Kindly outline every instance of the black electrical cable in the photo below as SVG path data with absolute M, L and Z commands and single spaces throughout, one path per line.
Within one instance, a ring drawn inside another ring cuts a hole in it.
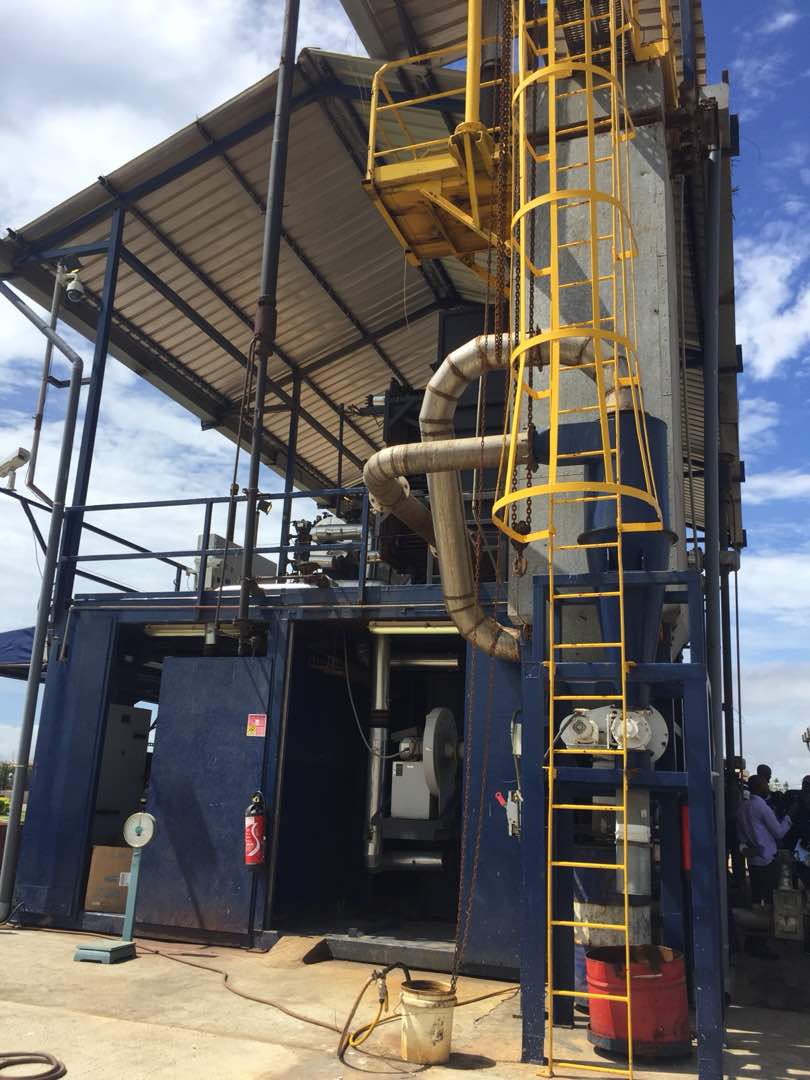
M 25 1051 L 21 1052 L 0 1052 L 0 1073 L 6 1069 L 31 1064 L 43 1064 L 49 1067 L 44 1071 L 23 1074 L 15 1072 L 14 1075 L 17 1080 L 56 1080 L 67 1075 L 67 1070 L 64 1064 L 52 1055 L 45 1053 Z

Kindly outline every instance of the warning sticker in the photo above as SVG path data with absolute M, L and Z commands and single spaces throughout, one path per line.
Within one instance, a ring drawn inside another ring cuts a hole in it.
M 247 723 L 246 735 L 250 737 L 264 737 L 266 734 L 267 714 L 248 714 Z

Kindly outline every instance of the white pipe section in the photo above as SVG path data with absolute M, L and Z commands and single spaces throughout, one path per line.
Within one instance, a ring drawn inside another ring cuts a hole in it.
M 502 660 L 519 661 L 519 630 L 503 626 L 483 611 L 477 598 L 459 474 L 462 469 L 479 467 L 483 456 L 485 467 L 497 467 L 504 445 L 503 436 L 465 439 L 454 439 L 453 420 L 457 404 L 468 385 L 491 371 L 509 367 L 511 346 L 509 334 L 503 334 L 498 351 L 496 335 L 479 336 L 448 355 L 428 383 L 420 415 L 422 443 L 390 447 L 375 454 L 366 464 L 364 478 L 376 509 L 394 514 L 436 549 L 446 607 L 451 618 L 464 638 Z M 585 335 L 560 340 L 560 362 L 570 367 L 593 363 L 594 356 L 593 337 Z M 431 510 L 411 494 L 405 474 L 427 473 Z M 539 368 L 549 365 L 551 345 L 545 341 L 527 351 L 526 364 Z M 518 444 L 518 461 L 524 464 L 530 452 L 527 432 Z

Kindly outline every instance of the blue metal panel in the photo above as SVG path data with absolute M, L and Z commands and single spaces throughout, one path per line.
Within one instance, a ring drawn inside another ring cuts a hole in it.
M 522 871 L 521 955 L 522 1043 L 522 1061 L 539 1063 L 543 1061 L 545 1025 L 546 941 L 547 900 L 546 895 L 546 812 L 543 774 L 539 768 L 523 767 L 522 772 L 522 806 L 521 849 Z M 521 733 L 521 762 L 543 763 L 545 755 L 547 708 L 544 686 L 544 671 L 541 655 L 541 634 L 537 632 L 533 635 L 530 655 L 523 655 L 522 687 L 523 711 Z M 533 600 L 535 614 L 543 611 L 542 582 L 536 578 L 533 584 Z
M 15 904 L 23 905 L 19 915 L 45 916 L 59 924 L 75 916 L 81 910 L 88 865 L 90 829 L 107 707 L 108 674 L 115 636 L 115 616 L 100 613 L 74 614 L 71 623 L 71 645 L 66 661 L 51 660 L 41 714 L 15 893 Z
M 521 672 L 519 666 L 490 659 L 480 652 L 474 661 L 469 647 L 467 657 L 468 695 L 472 694 L 472 710 L 465 719 L 465 769 L 470 769 L 470 803 L 467 826 L 462 911 L 467 907 L 479 813 L 479 797 L 487 718 L 491 696 L 491 716 L 487 776 L 482 805 L 480 852 L 468 940 L 464 955 L 463 970 L 476 970 L 483 966 L 516 969 L 520 966 L 520 912 L 521 844 L 508 835 L 505 813 L 496 800 L 494 793 L 516 788 L 516 781 L 510 734 L 512 713 L 521 706 Z
M 148 807 L 157 820 L 156 837 L 145 853 L 138 912 L 138 923 L 200 931 L 247 935 L 252 931 L 257 906 L 263 909 L 267 878 L 265 866 L 252 870 L 244 866 L 244 812 L 252 792 L 260 788 L 272 803 L 272 791 L 266 790 L 266 738 L 246 736 L 248 713 L 270 713 L 273 659 L 265 657 L 215 658 L 167 658 L 163 670 Z M 274 743 L 274 731 L 269 731 L 269 743 Z

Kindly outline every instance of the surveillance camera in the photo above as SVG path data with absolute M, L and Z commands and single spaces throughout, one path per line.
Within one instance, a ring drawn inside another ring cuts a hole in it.
M 86 297 L 85 288 L 80 278 L 78 271 L 74 271 L 65 277 L 65 292 L 68 300 L 72 303 L 77 303 L 81 301 Z
M 20 447 L 14 455 L 0 463 L 0 479 L 7 477 L 30 460 L 30 451 L 24 448 Z

